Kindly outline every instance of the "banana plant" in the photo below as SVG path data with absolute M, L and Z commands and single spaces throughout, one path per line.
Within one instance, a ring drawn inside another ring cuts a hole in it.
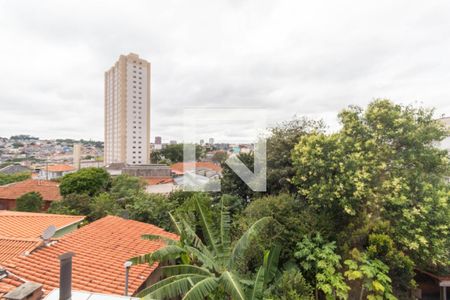
M 228 207 L 221 201 L 220 219 L 217 226 L 213 226 L 212 218 L 210 210 L 196 198 L 195 207 L 201 229 L 201 239 L 192 226 L 184 218 L 176 219 L 170 215 L 176 231 L 180 238 L 178 241 L 155 235 L 144 235 L 143 238 L 152 240 L 159 239 L 164 241 L 166 246 L 148 254 L 132 258 L 131 261 L 136 264 L 144 263 L 153 264 L 158 261 L 163 275 L 163 279 L 140 292 L 138 296 L 144 299 L 170 299 L 180 297 L 184 300 L 198 300 L 225 294 L 226 299 L 239 300 L 261 300 L 269 282 L 273 280 L 277 270 L 280 248 L 276 246 L 273 250 L 265 252 L 263 265 L 259 268 L 255 279 L 250 281 L 243 278 L 237 271 L 237 264 L 242 258 L 255 239 L 272 220 L 268 216 L 257 221 L 232 245 L 230 233 L 231 220 Z M 174 261 L 178 263 L 174 265 L 169 264 Z

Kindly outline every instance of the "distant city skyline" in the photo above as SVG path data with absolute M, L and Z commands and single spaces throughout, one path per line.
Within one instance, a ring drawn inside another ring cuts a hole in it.
M 450 63 L 449 54 L 450 2 L 439 0 L 427 5 L 420 1 L 379 1 L 372 3 L 349 1 L 332 2 L 236 1 L 216 2 L 206 1 L 158 3 L 133 0 L 129 5 L 113 2 L 93 2 L 88 10 L 76 1 L 55 2 L 44 0 L 38 2 L 0 1 L 0 36 L 4 42 L 0 51 L 0 136 L 6 137 L 17 134 L 28 134 L 46 138 L 65 138 L 103 140 L 103 73 L 120 54 L 134 52 L 152 62 L 152 88 L 151 137 L 161 136 L 166 140 L 182 140 L 182 110 L 186 107 L 224 106 L 265 108 L 271 112 L 267 121 L 269 125 L 289 119 L 296 115 L 325 120 L 332 130 L 337 128 L 337 113 L 349 105 L 365 106 L 375 98 L 389 98 L 397 103 L 435 107 L 438 115 L 450 115 Z M 216 141 L 223 140 L 216 125 L 204 128 L 205 141 L 212 135 Z M 232 124 L 229 132 L 241 132 L 247 129 L 244 124 Z

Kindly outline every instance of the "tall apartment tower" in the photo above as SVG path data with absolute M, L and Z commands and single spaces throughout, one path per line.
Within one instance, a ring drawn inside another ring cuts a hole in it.
M 150 85 L 151 75 L 149 62 L 140 58 L 137 54 L 131 53 L 127 55 L 121 55 L 118 60 L 112 68 L 105 72 L 105 137 L 104 158 L 105 166 L 114 163 L 125 163 L 131 165 L 138 165 L 149 164 L 150 158 Z

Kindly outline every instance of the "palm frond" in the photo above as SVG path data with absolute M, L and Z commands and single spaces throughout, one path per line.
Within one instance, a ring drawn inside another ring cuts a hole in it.
M 209 277 L 202 280 L 196 283 L 185 295 L 182 299 L 183 300 L 195 300 L 204 299 L 209 295 L 217 288 L 218 284 L 218 279 L 213 277 Z
M 198 282 L 204 279 L 206 277 L 199 275 L 195 275 L 189 274 L 189 276 L 185 276 L 166 283 L 160 286 L 151 292 L 147 293 L 143 299 L 172 299 L 178 296 L 184 295 L 186 293 Z M 173 278 L 170 277 L 166 279 Z
M 156 291 L 160 289 L 169 284 L 182 279 L 186 279 L 193 276 L 193 275 L 191 274 L 181 274 L 183 275 L 178 275 L 169 277 L 161 280 L 154 284 L 144 289 L 137 294 L 137 297 L 144 297 L 150 294 L 151 293 Z M 196 275 L 194 275 L 196 278 L 197 276 L 199 280 L 201 280 L 205 277 L 204 276 Z M 151 299 L 150 297 L 146 297 L 147 299 Z
M 256 276 L 251 294 L 249 298 L 249 300 L 261 300 L 263 296 L 264 288 L 265 269 L 264 267 L 260 267 L 258 271 Z
M 156 262 L 163 262 L 174 259 L 178 258 L 182 253 L 185 253 L 185 249 L 182 248 L 176 245 L 169 245 L 154 251 L 154 252 L 143 255 L 137 256 L 130 259 L 130 261 L 134 264 L 141 264 L 145 263 L 152 264 Z
M 169 238 L 165 236 L 159 235 L 149 234 L 145 234 L 140 237 L 144 240 L 156 241 L 160 240 L 167 244 L 168 245 L 173 245 L 178 242 L 177 241 L 173 239 Z
M 206 276 L 210 276 L 214 275 L 210 273 L 207 269 L 192 265 L 189 265 L 184 264 L 180 265 L 173 265 L 161 267 L 161 269 L 162 273 L 166 276 L 171 276 L 183 274 L 197 274 Z
M 168 213 L 175 230 L 178 235 L 181 235 L 182 233 L 181 227 L 180 226 L 178 222 L 174 216 L 169 212 L 170 213 Z
M 224 253 L 228 253 L 229 251 L 231 242 L 230 237 L 230 232 L 231 222 L 230 213 L 224 202 L 224 200 L 221 200 L 221 212 L 220 225 L 220 229 L 221 245 Z
M 192 255 L 206 268 L 207 268 L 211 270 L 217 271 L 220 269 L 219 268 L 213 257 L 211 257 L 204 253 L 198 249 L 190 246 L 185 246 L 186 250 Z
M 264 262 L 263 266 L 264 270 L 264 286 L 268 286 L 266 285 L 271 281 L 272 281 L 275 276 L 278 269 L 278 266 L 279 258 L 281 250 L 281 246 L 279 245 L 274 245 L 271 250 L 265 253 L 264 258 Z
M 232 299 L 241 300 L 246 300 L 246 297 L 243 289 L 240 284 L 239 280 L 236 275 L 228 271 L 226 271 L 221 275 L 220 280 L 223 285 L 225 290 L 228 294 L 232 296 Z
M 204 237 L 216 254 L 217 253 L 218 253 L 217 243 L 215 237 L 213 229 L 211 225 L 211 221 L 207 211 L 204 208 L 196 198 L 195 200 L 196 208 L 199 215 L 200 220 L 200 224 L 202 228 Z
M 237 242 L 234 247 L 231 254 L 230 263 L 230 267 L 233 267 L 238 258 L 243 256 L 246 251 L 250 245 L 253 239 L 258 235 L 259 235 L 262 230 L 272 219 L 271 217 L 264 217 L 255 222 L 241 237 Z
M 207 255 L 211 257 L 213 257 L 213 255 L 202 241 L 188 223 L 184 220 L 182 220 L 183 232 L 185 236 L 185 239 L 188 245 L 192 246 L 197 248 L 203 252 Z

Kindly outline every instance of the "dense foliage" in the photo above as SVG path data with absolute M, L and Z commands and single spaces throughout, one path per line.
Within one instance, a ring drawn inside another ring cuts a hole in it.
M 305 275 L 309 277 L 310 281 L 313 285 L 316 296 L 320 290 L 327 298 L 334 297 L 338 299 L 346 299 L 348 296 L 349 287 L 345 284 L 343 275 L 338 271 L 341 267 L 341 257 L 335 253 L 336 247 L 335 242 L 327 242 L 322 238 L 320 234 L 317 234 L 311 238 L 305 236 L 297 245 L 296 251 L 294 255 L 297 258 L 300 268 Z
M 40 193 L 36 192 L 29 192 L 17 198 L 16 203 L 16 209 L 17 211 L 30 212 L 39 212 L 42 210 L 44 202 L 42 197 Z
M 234 195 L 246 200 L 248 203 L 255 195 L 259 194 L 253 191 L 227 164 L 222 164 L 222 170 L 221 191 L 226 194 Z M 253 153 L 248 154 L 246 153 L 240 153 L 237 157 L 250 171 L 254 172 L 254 157 Z
M 324 128 L 324 124 L 320 121 L 309 120 L 305 118 L 295 118 L 295 119 L 281 123 L 281 124 L 270 129 L 270 135 L 267 140 L 267 189 L 270 194 L 284 193 L 288 192 L 292 193 L 296 193 L 296 186 L 292 183 L 292 179 L 296 173 L 296 169 L 293 165 L 292 161 L 291 152 L 294 147 L 302 137 L 313 132 L 322 132 Z
M 365 112 L 356 106 L 345 110 L 339 115 L 343 128 L 335 134 L 314 133 L 303 137 L 295 147 L 292 154 L 293 162 L 296 169 L 294 180 L 300 194 L 319 216 L 327 216 L 333 230 L 325 230 L 328 238 L 336 242 L 340 253 L 347 256 L 352 248 L 371 252 L 367 260 L 387 263 L 387 269 L 379 268 L 396 277 L 396 295 L 404 293 L 404 289 L 412 287 L 413 265 L 427 269 L 449 266 L 449 254 L 450 240 L 446 238 L 449 234 L 449 188 L 443 179 L 449 168 L 447 152 L 435 148 L 435 142 L 443 139 L 448 134 L 438 122 L 433 119 L 432 111 L 396 105 L 386 100 L 377 100 L 370 104 Z M 362 252 L 363 262 L 368 254 Z
M 172 164 L 183 161 L 184 151 L 183 153 L 184 144 L 170 144 L 165 146 L 162 150 L 153 151 L 151 155 L 151 159 L 152 163 L 163 163 Z M 203 148 L 199 145 L 195 145 L 196 160 L 199 160 L 204 157 L 205 154 Z
M 183 299 L 205 299 L 205 297 L 217 297 L 244 300 L 248 299 L 252 300 L 263 299 L 264 292 L 267 288 L 269 283 L 274 279 L 277 269 L 279 248 L 275 247 L 272 251 L 265 252 L 263 261 L 254 278 L 247 280 L 243 274 L 239 274 L 237 265 L 242 259 L 242 254 L 251 246 L 252 242 L 269 222 L 270 218 L 263 218 L 257 221 L 232 245 L 230 232 L 231 222 L 229 211 L 223 200 L 221 201 L 220 218 L 217 222 L 213 222 L 210 208 L 204 206 L 204 195 L 200 194 L 192 197 L 195 207 L 195 218 L 198 222 L 182 218 L 178 221 L 173 219 L 177 234 L 180 236 L 180 240 L 171 240 L 163 236 L 143 236 L 148 239 L 162 239 L 167 243 L 166 247 L 151 253 L 131 259 L 135 263 L 148 263 L 152 264 L 157 261 L 163 264 L 175 259 L 179 264 L 161 267 L 162 273 L 167 277 L 142 291 L 138 294 L 146 299 L 168 299 L 183 295 Z M 200 234 L 197 234 L 197 223 L 200 228 Z
M 85 168 L 73 173 L 67 174 L 61 179 L 60 186 L 60 192 L 63 197 L 70 194 L 85 194 L 90 196 L 94 196 L 104 191 L 108 190 L 111 184 L 111 178 L 108 172 L 101 168 Z
M 436 272 L 450 273 L 450 209 L 449 205 L 450 189 L 444 178 L 450 174 L 448 153 L 435 146 L 450 133 L 434 119 L 432 110 L 397 105 L 387 100 L 376 100 L 365 109 L 350 106 L 339 114 L 342 127 L 336 132 L 326 133 L 322 123 L 303 119 L 296 119 L 272 128 L 267 143 L 267 193 L 253 192 L 227 165 L 223 163 L 222 191 L 218 193 L 174 192 L 169 195 L 146 194 L 139 178 L 122 175 L 112 179 L 98 171 L 68 176 L 62 179 L 64 201 L 52 204 L 51 211 L 55 212 L 87 215 L 91 221 L 108 214 L 125 215 L 130 218 L 154 224 L 180 235 L 180 240 L 165 240 L 167 247 L 134 260 L 141 263 L 176 262 L 175 266 L 163 267 L 164 279 L 143 292 L 148 298 L 159 299 L 180 296 L 186 299 L 409 299 L 411 290 L 415 287 L 414 272 L 416 268 Z M 171 146 L 162 159 L 182 161 L 182 145 Z M 253 169 L 253 153 L 238 155 L 249 169 Z M 90 187 L 84 184 L 92 179 L 95 184 Z M 146 236 L 151 240 L 162 237 Z M 262 279 L 269 273 L 270 280 Z
M 8 184 L 25 180 L 31 178 L 31 173 L 27 173 L 11 174 L 12 175 L 4 174 L 0 173 L 0 186 Z
M 225 151 L 216 151 L 213 155 L 211 159 L 214 162 L 218 164 L 224 164 L 227 159 L 229 156 L 227 152 Z

